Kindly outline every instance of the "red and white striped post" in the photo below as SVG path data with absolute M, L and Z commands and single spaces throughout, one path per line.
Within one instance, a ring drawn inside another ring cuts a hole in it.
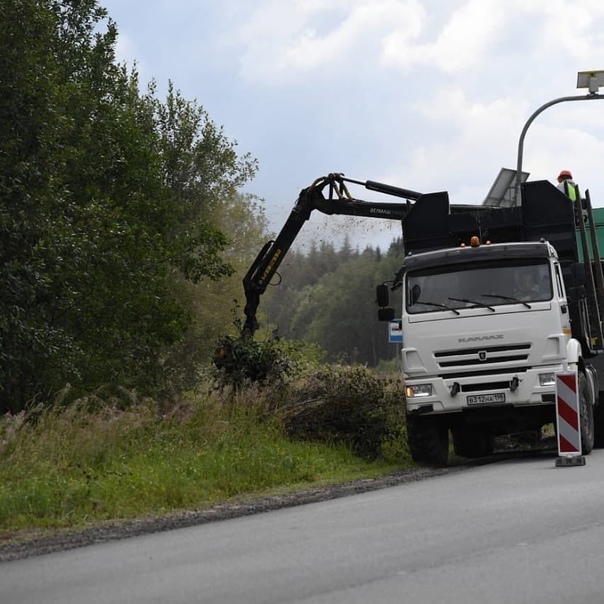
M 581 443 L 581 429 L 577 371 L 573 372 L 563 372 L 556 374 L 556 414 L 558 449 L 557 467 L 585 465 L 585 458 L 582 454 Z

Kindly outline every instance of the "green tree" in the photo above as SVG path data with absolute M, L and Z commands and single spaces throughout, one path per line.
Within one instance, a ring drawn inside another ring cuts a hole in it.
M 232 196 L 222 199 L 215 209 L 214 218 L 220 231 L 225 233 L 228 240 L 223 256 L 233 268 L 233 274 L 219 281 L 203 280 L 198 283 L 190 283 L 186 285 L 191 297 L 193 312 L 193 323 L 180 344 L 171 350 L 166 360 L 166 366 L 171 373 L 179 377 L 178 382 L 189 386 L 194 384 L 200 366 L 208 363 L 212 357 L 218 340 L 225 335 L 238 336 L 236 321 L 242 319 L 242 310 L 244 305 L 242 279 L 254 260 L 257 253 L 268 238 L 267 231 L 267 223 L 262 201 L 252 194 L 234 193 Z
M 171 86 L 165 103 L 156 98 L 153 86 L 141 96 L 137 73 L 115 63 L 116 26 L 94 0 L 4 0 L 0 34 L 0 209 L 0 411 L 19 409 L 35 396 L 47 397 L 70 381 L 76 391 L 118 385 L 148 390 L 160 386 L 165 350 L 179 341 L 192 321 L 193 307 L 186 281 L 222 278 L 233 271 L 221 255 L 228 247 L 227 238 L 210 218 L 220 201 L 254 174 L 255 163 L 247 154 L 239 158 L 232 143 L 195 102 L 187 102 Z
M 159 138 L 159 149 L 162 162 L 162 175 L 170 197 L 168 206 L 169 216 L 161 216 L 170 223 L 171 248 L 176 254 L 171 259 L 181 270 L 185 277 L 195 282 L 204 276 L 218 279 L 231 273 L 232 269 L 226 266 L 220 254 L 227 249 L 227 237 L 218 227 L 219 218 L 214 216 L 224 204 L 224 200 L 232 199 L 238 189 L 255 174 L 257 162 L 247 153 L 239 157 L 236 150 L 236 143 L 225 136 L 223 128 L 217 127 L 208 116 L 207 112 L 194 101 L 187 101 L 170 83 L 166 101 L 162 103 L 155 95 L 155 85 L 151 85 L 145 100 L 152 109 Z
M 270 323 L 281 335 L 292 338 L 300 337 L 300 332 L 305 330 L 310 317 L 303 312 L 295 314 L 291 309 L 308 308 L 306 297 L 312 290 L 312 286 L 316 285 L 326 274 L 333 272 L 345 261 L 358 256 L 346 243 L 339 251 L 330 243 L 321 241 L 318 245 L 313 240 L 307 254 L 293 250 L 288 253 L 280 268 L 279 273 L 281 280 L 274 279 L 274 287 L 269 288 L 261 306 L 264 315 L 269 319 Z
M 328 360 L 375 365 L 382 359 L 390 359 L 395 352 L 387 340 L 387 325 L 377 320 L 377 308 L 375 304 L 375 285 L 392 277 L 402 262 L 402 256 L 397 254 L 384 256 L 368 247 L 361 255 L 341 264 L 337 270 L 322 277 L 317 284 L 304 290 L 304 300 L 293 310 L 292 329 L 296 329 L 298 338 L 319 344 L 328 354 Z

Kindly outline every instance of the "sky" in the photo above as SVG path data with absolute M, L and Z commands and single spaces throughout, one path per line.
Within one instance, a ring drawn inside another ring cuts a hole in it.
M 184 97 L 198 102 L 242 154 L 248 152 L 259 161 L 258 174 L 244 189 L 262 198 L 272 232 L 280 231 L 301 189 L 328 173 L 337 172 L 363 182 L 371 179 L 423 193 L 448 190 L 452 203 L 482 203 L 501 168 L 516 169 L 521 131 L 532 114 L 549 101 L 568 96 L 587 96 L 588 90 L 577 88 L 577 72 L 604 69 L 604 1 L 590 0 L 99 0 L 118 27 L 117 60 L 137 67 L 142 82 L 156 81 L 160 98 L 171 81 Z M 529 126 L 522 147 L 523 167 L 532 180 L 555 179 L 561 169 L 571 170 L 582 191 L 589 190 L 594 207 L 604 207 L 604 86 L 601 95 L 584 102 L 563 102 L 545 109 Z M 324 216 L 315 212 L 296 246 L 303 250 L 310 240 L 340 244 L 346 235 L 354 248 L 382 247 L 401 234 L 399 222 Z M 384 198 L 359 186 L 349 189 L 355 198 L 380 201 Z

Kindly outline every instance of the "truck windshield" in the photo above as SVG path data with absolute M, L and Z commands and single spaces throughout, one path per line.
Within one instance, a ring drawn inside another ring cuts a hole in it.
M 550 300 L 552 296 L 552 283 L 549 262 L 540 259 L 533 261 L 481 264 L 448 265 L 442 267 L 418 270 L 406 274 L 406 310 L 411 314 L 443 311 L 443 308 L 454 310 L 465 308 L 485 308 L 492 311 L 503 305 L 521 305 L 527 308 L 532 308 L 531 303 Z

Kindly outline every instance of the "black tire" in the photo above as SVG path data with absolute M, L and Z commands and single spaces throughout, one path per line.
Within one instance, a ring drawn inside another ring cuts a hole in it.
M 586 376 L 582 373 L 578 373 L 578 387 L 579 405 L 581 428 L 581 436 L 582 454 L 587 455 L 594 449 L 595 433 L 594 410 L 589 394 L 589 387 Z
M 604 391 L 599 391 L 598 404 L 593 410 L 594 416 L 594 448 L 604 448 Z
M 461 428 L 452 430 L 453 444 L 456 455 L 469 458 L 478 458 L 492 455 L 494 451 L 494 435 L 488 432 L 483 432 L 476 429 L 468 428 Z
M 417 463 L 424 463 L 437 466 L 442 467 L 447 465 L 449 449 L 449 436 L 448 429 L 437 425 L 432 421 L 428 419 L 417 419 L 407 418 L 407 439 L 412 459 Z

